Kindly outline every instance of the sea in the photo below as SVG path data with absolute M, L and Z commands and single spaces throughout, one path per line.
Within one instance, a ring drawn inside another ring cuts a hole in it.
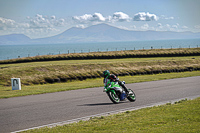
M 41 55 L 56 55 L 61 54 L 78 53 L 97 52 L 112 51 L 131 50 L 152 49 L 159 49 L 180 48 L 195 48 L 200 47 L 200 39 L 184 39 L 180 40 L 158 40 L 142 41 L 138 41 L 118 42 L 108 42 L 88 43 L 76 43 L 56 44 L 30 44 L 24 45 L 26 44 L 20 45 L 0 45 L 0 60 L 5 60 L 19 58 L 25 57 L 29 57 Z

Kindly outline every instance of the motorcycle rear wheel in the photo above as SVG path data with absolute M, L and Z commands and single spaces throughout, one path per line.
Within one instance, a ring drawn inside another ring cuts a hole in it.
M 127 90 L 130 92 L 132 92 L 132 94 L 128 94 L 130 95 L 126 98 L 131 102 L 135 102 L 136 100 L 136 96 L 134 92 L 130 89 Z
M 113 91 L 111 91 L 107 92 L 107 93 L 110 99 L 113 103 L 118 104 L 120 100 L 117 94 L 112 92 Z

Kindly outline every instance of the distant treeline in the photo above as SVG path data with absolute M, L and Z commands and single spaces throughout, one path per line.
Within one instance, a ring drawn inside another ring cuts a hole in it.
M 180 48 L 176 49 L 159 49 L 141 50 L 134 50 L 118 51 L 100 52 L 79 53 L 62 54 L 56 55 L 46 55 L 30 57 L 18 58 L 17 59 L 3 60 L 0 61 L 0 64 L 23 63 L 28 62 L 51 61 L 64 60 L 73 60 L 92 59 L 110 59 L 129 58 L 137 58 L 156 57 L 168 57 L 187 56 L 200 56 L 200 48 Z

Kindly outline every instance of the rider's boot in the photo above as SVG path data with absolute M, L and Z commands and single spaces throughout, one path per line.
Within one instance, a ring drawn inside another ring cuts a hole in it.
M 119 81 L 119 85 L 123 88 L 128 95 L 133 94 L 130 90 L 129 92 L 128 89 L 121 81 Z

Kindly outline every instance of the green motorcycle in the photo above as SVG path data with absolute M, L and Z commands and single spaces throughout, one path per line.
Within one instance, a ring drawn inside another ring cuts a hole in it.
M 122 81 L 118 81 L 114 82 L 110 82 L 109 85 L 105 91 L 112 102 L 116 104 L 120 102 L 120 101 L 124 101 L 127 98 L 130 102 L 134 102 L 136 100 L 136 96 L 134 92 L 130 89 L 129 89 L 125 86 L 125 82 L 124 81 L 120 82 Z

